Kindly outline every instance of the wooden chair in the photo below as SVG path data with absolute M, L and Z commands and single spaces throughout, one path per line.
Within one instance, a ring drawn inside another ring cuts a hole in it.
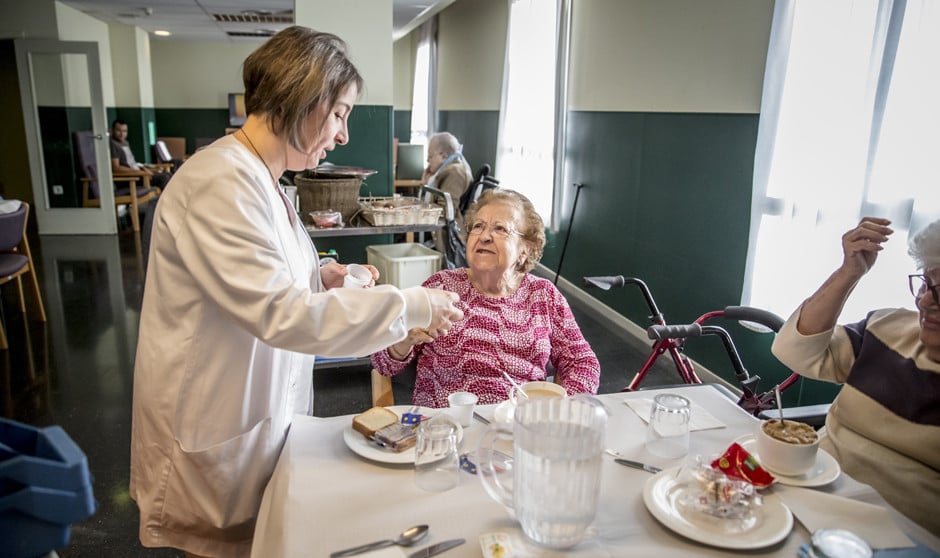
M 25 274 L 29 274 L 30 287 L 36 300 L 35 311 L 37 320 L 43 322 L 47 320 L 35 270 L 26 234 L 29 211 L 29 203 L 22 202 L 20 208 L 11 213 L 0 214 L 0 286 L 15 279 L 17 284 L 19 299 L 19 308 L 21 313 L 26 313 L 26 306 L 22 278 Z M 8 343 L 4 328 L 0 326 L 0 349 L 8 349 Z
M 171 159 L 185 160 L 187 158 L 186 143 L 186 137 L 157 137 L 157 142 L 163 142 L 169 152 Z
M 392 387 L 392 381 L 391 377 L 380 375 L 376 369 L 371 369 L 371 376 L 372 405 L 386 407 L 394 405 L 394 395 Z
M 73 139 L 81 177 L 83 207 L 100 207 L 100 195 L 95 156 L 93 132 L 88 131 L 73 132 Z M 114 176 L 115 188 L 114 202 L 116 207 L 122 205 L 128 205 L 132 223 L 132 227 L 135 232 L 140 232 L 139 211 L 141 204 L 157 197 L 161 190 L 150 186 L 149 177 L 145 176 Z M 138 182 L 143 183 L 139 187 Z

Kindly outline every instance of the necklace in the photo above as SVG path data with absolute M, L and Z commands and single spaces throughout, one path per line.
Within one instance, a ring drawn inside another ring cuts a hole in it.
M 295 217 L 296 213 L 283 191 L 279 186 L 278 181 L 274 176 L 270 167 L 243 128 L 238 129 L 248 142 L 251 148 L 262 162 L 267 170 L 280 197 L 285 206 L 291 225 L 294 225 Z
M 252 141 L 242 127 L 239 130 L 248 142 L 251 148 L 263 163 L 271 178 L 276 187 L 278 182 L 266 161 L 259 151 L 255 146 Z

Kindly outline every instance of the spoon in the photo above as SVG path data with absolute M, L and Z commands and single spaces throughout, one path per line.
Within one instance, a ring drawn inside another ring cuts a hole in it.
M 778 384 L 775 388 L 775 396 L 779 414 L 781 427 L 784 430 L 785 426 L 780 388 Z
M 389 539 L 375 542 L 343 550 L 331 553 L 329 558 L 336 558 L 354 555 L 380 548 L 396 545 L 403 546 L 411 546 L 426 537 L 429 529 L 428 525 L 418 525 L 405 530 L 395 540 Z
M 512 377 L 503 369 L 502 373 L 505 377 L 511 384 L 523 397 L 523 398 L 528 399 L 529 397 L 521 387 L 520 385 L 516 383 Z

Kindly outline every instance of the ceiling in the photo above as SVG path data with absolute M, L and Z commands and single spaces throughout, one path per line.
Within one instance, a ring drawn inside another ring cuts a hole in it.
M 118 23 L 135 26 L 149 32 L 153 40 L 162 40 L 152 32 L 159 30 L 170 31 L 169 39 L 210 40 L 258 40 L 293 24 L 294 0 L 58 0 L 63 3 L 97 19 L 110 23 Z M 400 38 L 455 0 L 393 0 L 393 39 Z

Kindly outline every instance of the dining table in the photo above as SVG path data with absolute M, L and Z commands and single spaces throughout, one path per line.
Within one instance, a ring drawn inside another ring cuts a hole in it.
M 683 534 L 682 519 L 669 516 L 676 510 L 651 509 L 651 487 L 659 487 L 678 468 L 700 456 L 707 461 L 723 453 L 734 441 L 744 445 L 761 421 L 740 408 L 724 385 L 698 384 L 597 395 L 607 413 L 606 446 L 609 451 L 602 456 L 598 511 L 583 540 L 572 548 L 560 550 L 541 547 L 527 539 L 510 511 L 489 496 L 476 474 L 461 470 L 458 486 L 444 492 L 430 492 L 415 486 L 413 462 L 390 463 L 381 455 L 356 447 L 349 435 L 353 415 L 326 417 L 295 416 L 271 480 L 264 491 L 252 547 L 253 558 L 328 556 L 332 552 L 378 540 L 390 539 L 411 526 L 425 524 L 431 528 L 425 541 L 396 555 L 405 556 L 413 548 L 461 537 L 468 542 L 441 555 L 445 558 L 477 558 L 483 555 L 479 538 L 497 533 L 511 543 L 512 557 L 691 557 L 731 555 L 796 558 L 801 545 L 810 541 L 811 533 L 799 519 L 803 512 L 826 518 L 826 510 L 803 506 L 799 515 L 784 505 L 785 514 L 772 515 L 777 525 L 768 525 L 771 535 L 713 531 L 711 527 Z M 900 549 L 876 550 L 875 557 L 927 557 L 940 555 L 940 537 L 930 533 L 891 508 L 876 491 L 839 470 L 828 472 L 825 484 L 810 486 L 771 486 L 763 490 L 764 505 L 813 501 L 812 497 L 836 496 L 832 510 L 851 510 L 853 505 L 883 512 L 886 519 L 858 534 L 864 538 L 909 539 Z M 660 393 L 675 393 L 692 401 L 693 424 L 698 412 L 707 423 L 689 433 L 689 453 L 682 458 L 666 459 L 645 451 L 646 422 L 634 407 Z M 459 452 L 473 454 L 486 429 L 498 427 L 476 419 L 463 430 Z M 665 469 L 657 474 L 615 463 L 615 455 Z M 476 412 L 492 421 L 497 405 L 477 405 Z M 838 511 L 832 511 L 835 528 L 841 526 Z

